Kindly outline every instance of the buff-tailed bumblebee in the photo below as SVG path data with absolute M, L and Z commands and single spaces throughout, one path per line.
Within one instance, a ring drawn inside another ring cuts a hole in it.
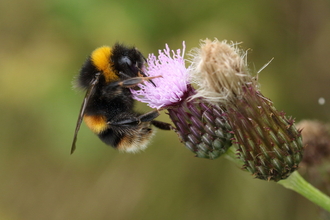
M 135 152 L 145 148 L 153 134 L 152 125 L 164 130 L 169 130 L 172 128 L 170 124 L 154 120 L 160 114 L 157 110 L 142 114 L 133 111 L 134 103 L 130 89 L 147 80 L 151 82 L 154 77 L 146 77 L 143 71 L 145 59 L 141 53 L 134 47 L 127 47 L 117 43 L 112 47 L 103 46 L 94 50 L 84 63 L 77 78 L 77 86 L 87 91 L 80 110 L 70 154 L 72 154 L 76 147 L 77 135 L 83 119 L 86 124 L 104 143 L 122 151 L 131 152 Z

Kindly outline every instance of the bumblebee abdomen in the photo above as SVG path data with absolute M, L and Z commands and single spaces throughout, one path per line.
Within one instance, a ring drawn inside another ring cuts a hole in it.
M 150 128 L 151 124 L 149 122 L 145 123 L 141 123 L 140 125 L 132 127 L 121 128 L 119 133 L 118 131 L 119 129 L 115 127 L 111 128 L 111 126 L 103 132 L 98 134 L 99 138 L 105 143 L 121 151 L 133 153 L 141 151 L 145 149 L 150 141 L 154 133 L 154 131 Z
M 84 115 L 84 118 L 83 118 L 86 124 L 94 133 L 99 134 L 106 130 L 108 127 L 107 121 L 105 116 L 101 115 Z
M 150 141 L 154 133 L 154 132 L 150 127 L 150 123 L 145 123 L 148 124 L 148 127 L 144 127 L 144 125 L 143 125 L 138 129 L 133 132 L 136 133 L 132 136 L 128 136 L 126 134 L 118 143 L 116 147 L 117 147 L 118 150 L 133 153 L 141 151 L 147 148 L 148 143 L 150 143 Z

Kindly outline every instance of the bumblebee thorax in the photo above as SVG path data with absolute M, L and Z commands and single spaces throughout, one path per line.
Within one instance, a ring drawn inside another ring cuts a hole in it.
M 102 72 L 104 76 L 106 82 L 110 82 L 120 79 L 113 68 L 113 63 L 110 58 L 112 54 L 112 50 L 111 48 L 107 46 L 102 46 L 104 47 L 100 47 L 94 50 L 91 55 L 91 60 L 94 65 L 98 71 Z

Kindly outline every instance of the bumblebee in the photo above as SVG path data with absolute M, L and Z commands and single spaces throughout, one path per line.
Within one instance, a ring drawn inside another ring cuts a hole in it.
M 170 124 L 154 120 L 160 115 L 157 110 L 142 114 L 133 111 L 134 103 L 130 89 L 145 81 L 150 81 L 152 84 L 152 79 L 157 77 L 147 77 L 143 71 L 144 64 L 146 60 L 140 52 L 135 47 L 127 47 L 121 44 L 117 43 L 112 47 L 103 46 L 94 50 L 84 63 L 77 78 L 77 86 L 86 91 L 77 122 L 71 149 L 71 155 L 76 147 L 77 135 L 83 119 L 86 124 L 104 143 L 122 151 L 129 152 L 135 152 L 145 149 L 149 141 L 153 134 L 152 125 L 164 130 L 169 130 L 172 128 Z

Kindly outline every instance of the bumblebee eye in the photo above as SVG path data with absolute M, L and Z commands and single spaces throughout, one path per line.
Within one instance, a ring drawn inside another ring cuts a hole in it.
M 130 57 L 124 56 L 119 60 L 119 64 L 121 65 L 125 65 L 126 63 L 127 66 L 131 66 L 132 65 L 132 61 L 128 58 Z

